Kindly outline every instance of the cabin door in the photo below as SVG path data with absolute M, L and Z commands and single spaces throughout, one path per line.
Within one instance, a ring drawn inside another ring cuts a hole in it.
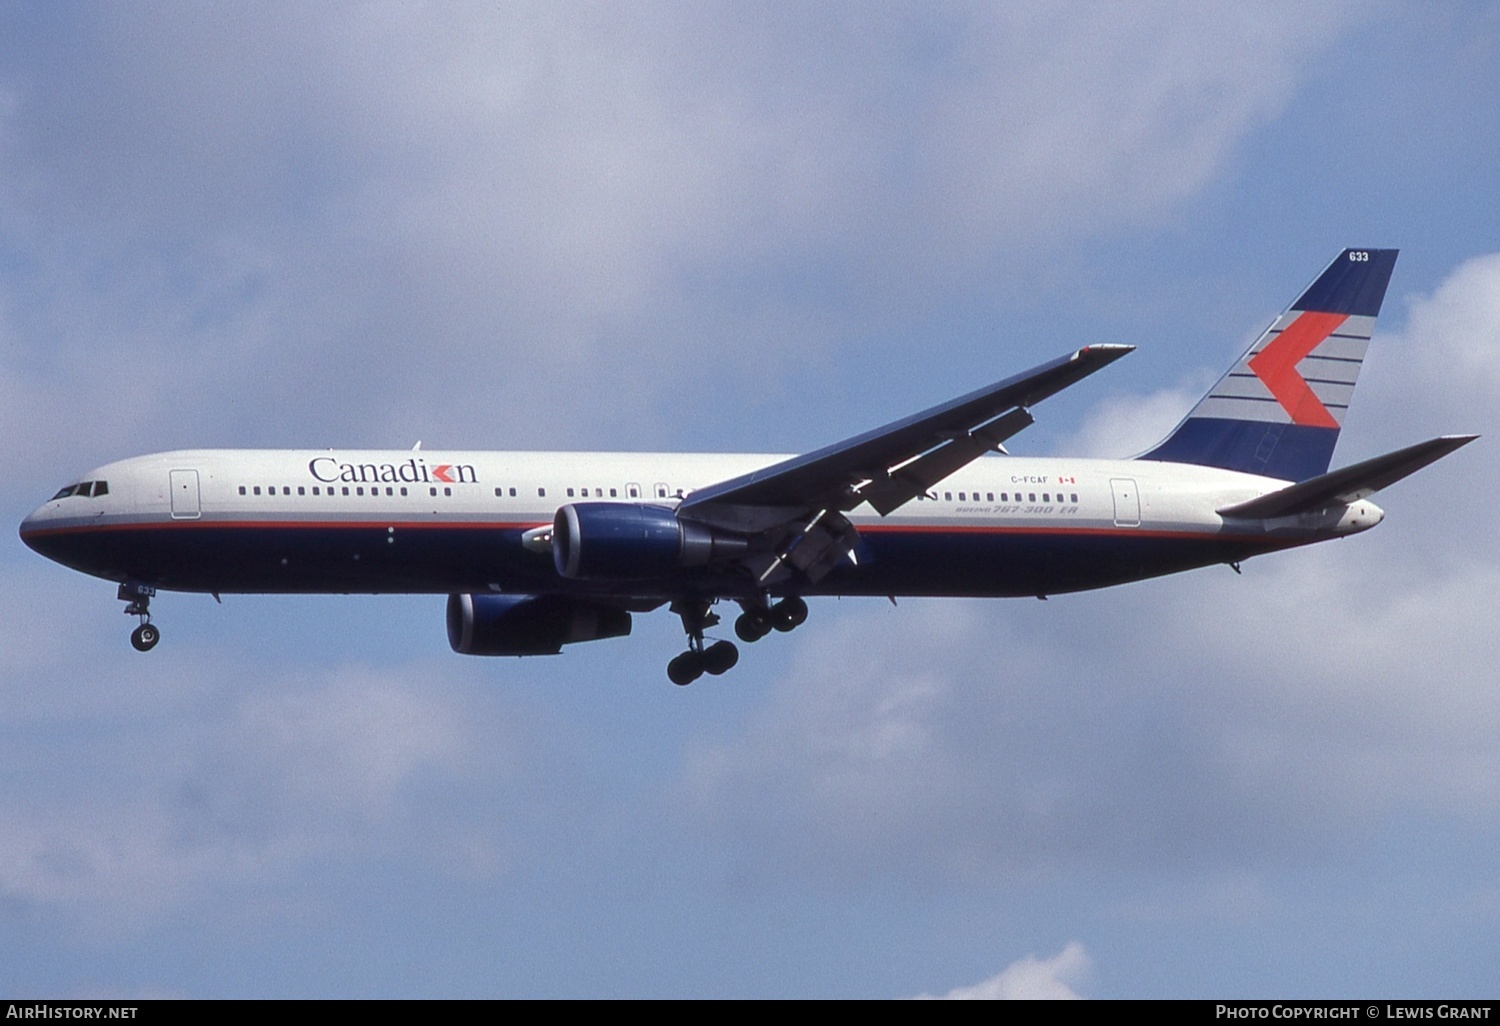
M 1138 527 L 1140 523 L 1140 508 L 1138 491 L 1134 479 L 1111 479 L 1114 505 L 1114 522 L 1117 527 Z
M 171 513 L 172 519 L 195 519 L 201 515 L 198 471 L 194 470 L 170 470 Z

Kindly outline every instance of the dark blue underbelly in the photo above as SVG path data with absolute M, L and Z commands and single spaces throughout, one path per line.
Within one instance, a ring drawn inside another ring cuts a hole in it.
M 572 581 L 559 577 L 550 555 L 521 548 L 521 527 L 474 526 L 412 527 L 304 525 L 270 528 L 197 522 L 94 531 L 78 530 L 31 537 L 27 543 L 49 557 L 81 571 L 114 580 L 136 579 L 170 590 L 259 593 L 440 593 L 500 590 L 517 593 L 556 592 L 667 598 L 687 594 L 735 597 L 754 593 L 754 584 L 744 574 L 686 570 L 670 578 L 626 582 Z M 858 550 L 859 566 L 844 564 L 804 594 L 935 596 L 1029 596 L 1091 589 L 1213 564 L 1241 560 L 1285 545 L 1260 538 L 1130 532 L 948 532 L 887 529 L 866 533 Z

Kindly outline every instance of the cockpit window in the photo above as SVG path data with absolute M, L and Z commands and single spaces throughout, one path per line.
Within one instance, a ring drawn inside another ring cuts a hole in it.
M 84 497 L 97 497 L 109 494 L 108 481 L 102 481 L 74 483 L 63 488 L 48 501 L 55 501 L 73 496 Z

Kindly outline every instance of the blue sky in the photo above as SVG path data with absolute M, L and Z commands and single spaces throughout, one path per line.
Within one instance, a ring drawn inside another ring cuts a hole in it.
M 817 601 L 805 627 L 754 646 L 728 677 L 677 690 L 663 674 L 681 631 L 667 614 L 637 618 L 636 636 L 524 661 L 464 659 L 447 651 L 440 597 L 159 597 L 164 643 L 147 658 L 131 651 L 112 586 L 45 563 L 13 537 L 0 556 L 0 992 L 10 995 L 453 996 L 1493 996 L 1500 987 L 1500 698 L 1493 669 L 1500 560 L 1488 514 L 1500 497 L 1495 411 L 1500 405 L 1500 9 L 1492 4 L 1205 4 L 7 5 L 0 9 L 0 427 L 8 441 L 0 504 L 12 523 L 90 466 L 178 446 L 324 446 L 807 451 L 1097 340 L 1138 344 L 1134 355 L 1044 406 L 1012 451 L 1126 456 L 1161 435 L 1276 312 L 1344 245 L 1403 249 L 1336 463 L 1452 431 L 1491 436 L 1383 495 L 1386 523 L 1359 539 L 1101 593 L 1036 601 Z

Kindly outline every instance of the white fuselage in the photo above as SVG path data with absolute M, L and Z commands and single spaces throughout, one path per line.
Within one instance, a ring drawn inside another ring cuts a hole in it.
M 99 467 L 81 483 L 105 482 L 47 502 L 24 521 L 21 534 L 34 549 L 91 574 L 199 591 L 455 592 L 475 588 L 505 591 L 575 587 L 558 577 L 549 559 L 521 545 L 522 533 L 551 524 L 558 507 L 575 501 L 641 503 L 671 507 L 698 488 L 780 462 L 785 455 L 745 454 L 300 450 L 190 450 L 142 456 Z M 848 568 L 809 593 L 1003 595 L 1079 590 L 1257 554 L 1367 529 L 1383 516 L 1366 500 L 1317 513 L 1268 521 L 1227 520 L 1215 510 L 1285 487 L 1282 481 L 1208 467 L 1161 462 L 991 456 L 977 460 L 884 518 L 861 506 L 848 514 L 874 558 Z M 669 596 L 682 589 L 734 592 L 704 583 L 700 572 L 689 578 L 588 585 L 582 591 Z

